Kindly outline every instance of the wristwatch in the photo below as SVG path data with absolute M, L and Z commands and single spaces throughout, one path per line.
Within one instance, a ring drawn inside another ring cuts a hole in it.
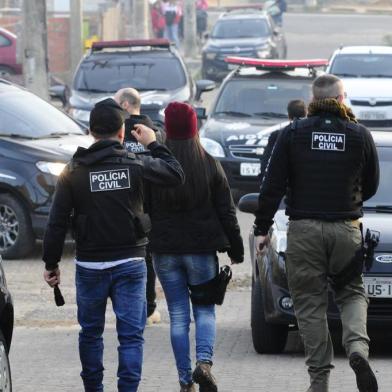
M 254 236 L 261 236 L 266 234 L 262 234 L 260 229 L 255 225 L 254 224 L 253 229 Z

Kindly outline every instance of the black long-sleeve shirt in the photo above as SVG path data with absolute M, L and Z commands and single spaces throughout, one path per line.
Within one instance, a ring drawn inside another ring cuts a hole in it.
M 328 154 L 340 154 L 340 152 L 321 151 L 318 161 L 308 162 L 307 166 L 300 166 L 304 168 L 313 165 L 311 174 L 305 184 L 306 174 L 298 170 L 299 166 L 295 164 L 301 153 L 301 148 L 312 150 L 312 136 L 317 127 L 309 126 L 302 136 L 302 145 L 293 150 L 293 139 L 298 131 L 291 124 L 281 131 L 275 145 L 264 175 L 259 198 L 259 205 L 255 215 L 255 226 L 260 234 L 266 235 L 273 222 L 273 218 L 286 191 L 288 185 L 293 195 L 307 193 L 298 187 L 310 188 L 319 186 L 321 195 L 324 189 L 326 198 L 321 197 L 316 200 L 299 200 L 290 196 L 287 201 L 288 205 L 285 213 L 294 219 L 309 218 L 328 220 L 355 219 L 363 215 L 362 210 L 362 201 L 366 201 L 376 193 L 379 182 L 379 166 L 376 148 L 370 132 L 364 126 L 356 125 L 356 131 L 347 128 L 347 141 L 350 136 L 349 132 L 357 132 L 356 136 L 363 141 L 361 153 L 359 152 L 360 171 L 358 177 L 357 191 L 359 200 L 349 209 L 340 208 L 338 202 L 335 209 L 327 209 L 331 206 L 328 192 L 335 193 L 343 192 L 340 199 L 355 199 L 354 195 L 345 193 L 344 186 L 338 185 L 338 180 L 341 180 L 341 169 L 332 167 L 328 170 L 328 162 L 334 161 L 332 156 L 340 158 L 340 155 L 327 155 Z M 350 152 L 350 146 L 346 145 L 341 153 L 346 153 Z M 315 177 L 315 172 L 319 164 L 320 170 L 319 178 Z M 317 208 L 307 208 L 307 203 L 313 207 L 317 205 Z M 305 119 L 298 122 L 301 127 L 301 121 L 309 121 Z M 336 176 L 336 181 L 334 181 L 334 169 Z M 340 119 L 337 123 L 342 127 Z M 301 209 L 295 204 L 301 204 Z M 327 132 L 333 132 L 332 128 Z M 301 176 L 301 181 L 297 180 Z M 335 132 L 344 132 L 340 130 Z

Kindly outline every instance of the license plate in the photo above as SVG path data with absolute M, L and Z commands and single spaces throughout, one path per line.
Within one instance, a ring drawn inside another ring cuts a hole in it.
M 363 120 L 382 120 L 386 119 L 386 112 L 378 111 L 363 111 L 359 113 L 359 118 Z
M 241 176 L 258 176 L 260 173 L 260 164 L 258 163 L 241 163 L 240 168 L 240 172 Z
M 365 291 L 369 297 L 386 298 L 392 298 L 392 277 L 365 277 L 364 279 Z

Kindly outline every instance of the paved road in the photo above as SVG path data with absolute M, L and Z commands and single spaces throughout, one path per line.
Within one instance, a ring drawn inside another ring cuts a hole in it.
M 62 270 L 62 287 L 67 304 L 59 309 L 54 306 L 52 292 L 43 283 L 39 244 L 32 259 L 5 262 L 8 284 L 14 296 L 16 316 L 16 326 L 11 354 L 14 388 L 15 392 L 61 392 L 82 390 L 79 375 L 79 362 L 77 352 L 77 334 L 75 296 L 73 277 L 72 245 L 68 244 L 66 250 Z M 250 290 L 249 285 L 250 265 L 248 259 L 243 265 L 235 267 L 235 284 L 231 285 L 225 305 L 218 310 L 218 334 L 215 371 L 220 383 L 220 392 L 257 391 L 281 392 L 285 390 L 297 392 L 305 391 L 307 387 L 307 378 L 299 342 L 295 332 L 291 335 L 284 355 L 257 355 L 252 348 L 249 323 L 250 315 Z M 286 15 L 286 31 L 289 48 L 289 57 L 328 56 L 340 44 L 380 44 L 383 36 L 390 30 L 391 16 L 309 15 Z M 140 391 L 145 392 L 165 392 L 178 391 L 175 369 L 168 338 L 168 318 L 162 294 L 159 290 L 159 308 L 163 315 L 163 321 L 160 325 L 146 328 L 146 340 L 144 373 Z M 392 374 L 390 370 L 392 338 L 382 334 L 378 346 L 373 352 L 373 364 L 380 377 L 380 391 L 390 391 L 392 383 Z M 105 364 L 107 370 L 105 382 L 109 392 L 115 391 L 115 365 L 117 360 L 116 341 L 113 316 L 110 308 L 107 317 Z M 337 358 L 330 391 L 347 392 L 355 391 L 353 376 L 341 352 Z M 245 241 L 253 218 L 244 214 L 238 214 Z M 206 100 L 208 106 L 213 96 L 209 95 Z

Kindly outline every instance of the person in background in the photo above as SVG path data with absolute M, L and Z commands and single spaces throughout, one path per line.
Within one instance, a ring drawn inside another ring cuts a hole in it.
M 154 266 L 166 297 L 170 318 L 171 341 L 176 361 L 181 392 L 195 392 L 194 382 L 199 383 L 201 392 L 214 392 L 218 390 L 216 382 L 211 370 L 216 330 L 215 311 L 215 303 L 205 284 L 214 280 L 219 269 L 216 253 L 226 251 L 233 264 L 243 262 L 244 248 L 236 215 L 236 211 L 227 179 L 219 162 L 209 155 L 201 146 L 197 126 L 197 117 L 193 107 L 184 103 L 174 102 L 169 104 L 165 111 L 166 144 L 182 165 L 186 177 L 185 184 L 176 188 L 172 192 L 153 187 L 151 212 L 152 228 L 150 235 L 150 246 L 153 253 Z M 196 367 L 193 373 L 190 352 L 189 330 L 190 326 L 190 301 L 191 299 L 196 330 Z
M 268 140 L 268 143 L 260 160 L 261 161 L 260 176 L 261 180 L 263 179 L 266 167 L 271 156 L 274 146 L 279 135 L 281 128 L 271 133 Z M 288 103 L 287 109 L 289 121 L 291 122 L 297 119 L 303 118 L 307 116 L 307 110 L 305 102 L 302 100 L 293 100 Z
M 152 2 L 151 9 L 151 19 L 152 27 L 154 34 L 156 38 L 162 38 L 164 37 L 165 25 L 165 18 L 163 13 L 162 12 L 162 4 L 161 0 L 157 0 Z
M 166 2 L 162 3 L 162 11 L 165 18 L 165 24 L 164 37 L 174 43 L 178 47 L 180 46 L 179 35 L 179 24 L 181 20 L 182 16 L 182 9 L 176 0 L 169 0 Z
M 197 29 L 197 33 L 199 37 L 200 41 L 201 39 L 202 41 L 204 33 L 207 31 L 208 19 L 208 15 L 207 10 L 208 8 L 208 4 L 207 0 L 197 0 L 196 3 L 196 15 Z
M 139 92 L 135 89 L 131 88 L 123 88 L 116 92 L 114 99 L 129 115 L 125 120 L 125 128 L 124 145 L 129 152 L 137 154 L 148 154 L 149 152 L 143 145 L 136 140 L 132 133 L 136 124 L 142 124 L 154 130 L 158 142 L 163 143 L 165 139 L 163 130 L 156 126 L 148 116 L 141 114 L 141 100 Z M 156 298 L 156 277 L 152 262 L 152 256 L 147 245 L 146 255 L 147 275 L 146 298 L 147 296 L 147 325 L 158 323 L 161 321 L 161 315 L 157 309 Z M 149 199 L 149 195 L 148 191 L 150 187 L 146 183 L 145 190 L 145 209 L 148 214 Z

